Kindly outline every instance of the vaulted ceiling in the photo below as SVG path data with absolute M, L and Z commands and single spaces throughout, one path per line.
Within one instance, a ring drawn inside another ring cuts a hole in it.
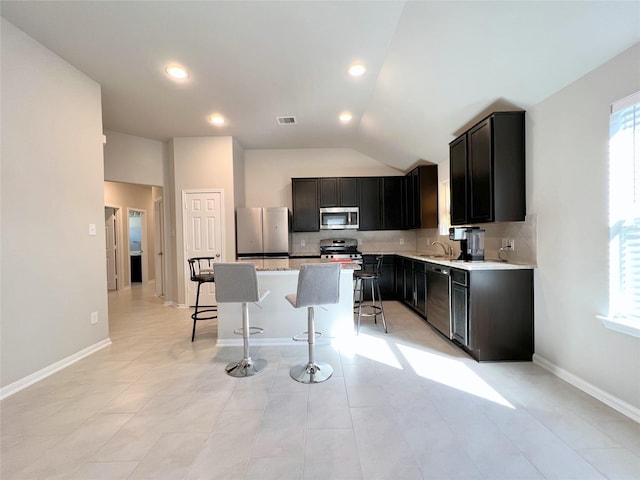
M 173 137 L 231 135 L 246 149 L 350 147 L 393 167 L 405 169 L 420 159 L 437 163 L 448 159 L 448 142 L 490 110 L 527 109 L 640 41 L 640 2 L 634 1 L 267 1 L 1 1 L 0 15 L 102 85 L 104 129 L 165 141 Z M 189 80 L 177 83 L 167 78 L 163 69 L 170 63 L 178 63 L 189 69 Z M 349 77 L 346 69 L 355 62 L 362 62 L 368 70 L 361 78 Z M 227 118 L 225 126 L 213 127 L 206 119 L 215 112 Z M 296 125 L 277 125 L 276 116 L 296 116 Z M 337 117 L 344 110 L 352 112 L 353 120 L 345 126 Z

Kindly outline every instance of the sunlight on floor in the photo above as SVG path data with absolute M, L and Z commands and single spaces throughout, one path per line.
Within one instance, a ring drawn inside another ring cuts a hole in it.
M 458 360 L 427 352 L 405 345 L 397 344 L 398 348 L 411 365 L 415 372 L 421 376 L 501 405 L 514 409 L 515 407 L 510 403 L 468 367 Z
M 341 345 L 343 353 L 352 356 L 359 355 L 376 361 L 397 369 L 404 369 L 392 351 L 386 340 L 361 333 Z

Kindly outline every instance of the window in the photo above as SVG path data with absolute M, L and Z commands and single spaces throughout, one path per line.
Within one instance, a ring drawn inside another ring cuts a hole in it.
M 613 104 L 611 109 L 610 124 L 609 169 L 609 190 L 610 270 L 609 274 L 610 288 L 610 305 L 609 320 L 624 324 L 640 332 L 640 92 Z

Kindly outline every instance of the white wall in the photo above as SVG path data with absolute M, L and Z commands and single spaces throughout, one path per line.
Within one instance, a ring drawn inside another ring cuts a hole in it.
M 178 304 L 178 289 L 177 254 L 176 213 L 176 193 L 174 173 L 175 166 L 174 155 L 174 141 L 172 140 L 165 144 L 165 155 L 166 161 L 164 167 L 164 176 L 165 180 L 164 195 L 165 235 L 165 245 L 164 258 L 166 271 L 165 286 L 165 302 L 171 304 Z
M 385 165 L 352 149 L 343 148 L 339 149 L 320 148 L 314 149 L 267 150 L 245 150 L 245 202 L 247 207 L 261 207 L 284 206 L 292 208 L 291 187 L 291 178 L 300 177 L 345 176 L 393 176 L 405 173 Z
M 104 150 L 104 176 L 107 181 L 128 183 L 145 185 L 164 186 L 164 143 L 162 142 L 111 131 L 104 131 L 107 141 Z
M 608 144 L 610 103 L 640 90 L 640 46 L 636 46 L 593 71 L 529 110 L 527 120 L 528 212 L 537 214 L 538 232 L 538 268 L 535 274 L 535 355 L 592 386 L 636 408 L 640 408 L 640 340 L 605 328 L 595 315 L 608 313 L 608 172 Z
M 1 130 L 2 134 L 1 225 L 2 234 L 1 255 L 1 386 L 5 387 L 79 352 L 108 340 L 103 184 L 103 153 L 100 86 L 6 21 L 1 19 Z M 90 325 L 90 313 L 96 311 L 100 317 L 97 325 Z M 89 224 L 96 224 L 96 236 L 89 236 Z
M 234 192 L 234 200 L 235 208 L 242 207 L 244 206 L 245 198 L 245 173 L 244 150 L 238 142 L 234 138 L 233 143 L 233 170 Z
M 223 261 L 235 261 L 235 211 L 233 139 L 229 137 L 190 137 L 190 138 L 173 138 L 173 158 L 175 191 L 175 210 L 176 248 L 177 300 L 180 305 L 184 303 L 185 261 L 184 256 L 182 191 L 192 189 L 221 189 L 223 193 L 224 208 L 223 215 L 224 242 Z

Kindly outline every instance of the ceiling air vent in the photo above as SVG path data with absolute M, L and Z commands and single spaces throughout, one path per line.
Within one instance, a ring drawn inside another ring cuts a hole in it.
M 292 125 L 296 124 L 296 118 L 293 116 L 284 116 L 280 117 L 276 117 L 278 125 Z

